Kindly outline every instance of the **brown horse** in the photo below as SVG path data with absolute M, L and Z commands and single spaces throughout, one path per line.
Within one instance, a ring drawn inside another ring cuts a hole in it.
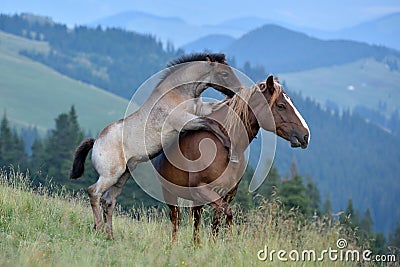
M 176 143 L 169 148 L 167 153 L 163 153 L 153 160 L 155 168 L 158 172 L 163 189 L 164 198 L 170 209 L 170 218 L 173 225 L 172 240 L 176 239 L 179 220 L 179 209 L 177 203 L 178 196 L 193 201 L 192 211 L 194 216 L 194 242 L 199 243 L 199 224 L 203 205 L 208 204 L 216 210 L 213 221 L 213 232 L 217 235 L 222 211 L 227 217 L 227 224 L 232 225 L 232 213 L 229 203 L 234 197 L 246 166 L 244 158 L 244 151 L 257 134 L 260 128 L 273 132 L 290 142 L 292 146 L 306 148 L 310 139 L 310 132 L 306 123 L 293 104 L 290 98 L 284 91 L 278 80 L 269 75 L 267 80 L 247 89 L 243 90 L 232 98 L 226 101 L 224 106 L 210 115 L 211 118 L 215 118 L 227 116 L 225 129 L 235 128 L 229 118 L 236 114 L 244 126 L 242 130 L 231 131 L 229 135 L 232 143 L 235 147 L 239 157 L 239 164 L 232 164 L 229 160 L 226 149 L 214 134 L 201 130 L 188 132 L 181 136 L 178 147 Z M 187 159 L 192 161 L 192 165 L 183 167 L 175 155 L 181 153 Z M 262 105 L 261 99 L 268 103 L 267 106 Z M 194 168 L 201 171 L 186 171 Z M 205 140 L 212 140 L 212 142 L 205 142 Z

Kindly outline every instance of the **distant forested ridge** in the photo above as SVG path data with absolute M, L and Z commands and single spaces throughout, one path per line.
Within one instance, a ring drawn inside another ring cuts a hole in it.
M 239 67 L 247 62 L 273 69 L 275 73 L 302 71 L 317 68 L 345 64 L 363 58 L 373 58 L 379 61 L 387 61 L 394 69 L 398 69 L 397 60 L 391 63 L 390 56 L 400 57 L 400 52 L 389 48 L 354 41 L 342 40 L 321 40 L 299 32 L 292 31 L 276 25 L 265 25 L 244 35 L 240 38 L 236 40 L 226 48 L 228 54 L 235 57 Z
M 51 50 L 47 53 L 38 53 L 30 51 L 23 51 L 23 55 L 27 56 L 37 61 L 41 62 L 62 73 L 77 80 L 98 86 L 118 95 L 129 99 L 138 86 L 153 74 L 162 69 L 170 59 L 175 57 L 183 51 L 175 51 L 172 45 L 168 44 L 165 50 L 163 44 L 152 35 L 145 35 L 114 28 L 109 29 L 95 28 L 80 26 L 70 29 L 66 25 L 55 23 L 50 19 L 26 14 L 12 16 L 0 15 L 0 30 L 30 39 L 48 42 Z

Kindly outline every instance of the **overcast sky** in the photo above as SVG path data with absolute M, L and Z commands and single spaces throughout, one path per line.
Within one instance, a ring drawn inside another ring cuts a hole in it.
M 179 17 L 189 23 L 198 25 L 207 24 L 216 24 L 230 19 L 251 16 L 280 21 L 301 27 L 307 27 L 328 30 L 338 29 L 350 26 L 394 12 L 400 12 L 400 0 L 338 0 L 334 1 L 314 0 L 284 0 L 276 1 L 248 0 L 244 1 L 232 0 L 203 0 L 199 1 L 189 0 L 144 0 L 140 1 L 130 0 L 103 0 L 99 1 L 89 0 L 1 0 L 0 7 L 0 13 L 10 14 L 26 12 L 52 17 L 55 21 L 67 24 L 71 26 L 88 23 L 106 16 L 113 15 L 120 12 L 132 10 L 140 11 L 166 17 Z

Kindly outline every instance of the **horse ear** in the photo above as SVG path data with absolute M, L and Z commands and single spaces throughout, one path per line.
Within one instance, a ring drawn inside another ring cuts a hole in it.
M 266 80 L 267 89 L 272 92 L 274 91 L 274 79 L 273 75 L 269 75 L 271 76 L 268 76 L 267 81 Z
M 208 62 L 212 62 L 212 60 L 210 56 L 208 54 L 206 57 L 206 61 Z

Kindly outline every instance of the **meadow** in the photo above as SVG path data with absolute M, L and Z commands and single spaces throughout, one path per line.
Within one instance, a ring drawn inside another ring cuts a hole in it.
M 127 100 L 93 86 L 67 77 L 46 66 L 21 55 L 18 52 L 27 50 L 44 53 L 50 49 L 46 42 L 33 41 L 6 33 L 0 31 L 0 96 L 1 117 L 5 111 L 12 124 L 18 128 L 32 126 L 36 126 L 43 135 L 50 129 L 54 127 L 54 119 L 57 115 L 70 109 L 73 104 L 80 115 L 79 120 L 80 124 L 85 126 L 85 131 L 96 133 L 109 123 L 123 117 L 128 104 Z
M 235 224 L 231 230 L 225 230 L 215 239 L 211 236 L 209 224 L 210 209 L 206 209 L 202 218 L 206 219 L 201 228 L 201 242 L 199 246 L 195 246 L 192 241 L 192 228 L 187 211 L 183 212 L 177 243 L 170 243 L 171 226 L 167 214 L 167 207 L 157 211 L 136 207 L 127 213 L 119 210 L 114 222 L 114 240 L 108 240 L 104 234 L 92 230 L 92 215 L 86 195 L 71 196 L 61 189 L 50 194 L 49 189 L 39 188 L 33 189 L 30 185 L 29 175 L 13 172 L 9 173 L 1 172 L 0 179 L 0 266 L 265 266 L 288 266 L 288 262 L 279 261 L 276 257 L 272 260 L 259 261 L 257 253 L 267 245 L 269 250 L 278 250 L 283 249 L 287 251 L 313 249 L 318 253 L 325 249 L 337 249 L 336 242 L 339 238 L 345 238 L 348 243 L 348 248 L 357 249 L 354 237 L 342 229 L 338 224 L 326 220 L 324 224 L 319 220 L 311 221 L 304 223 L 297 220 L 296 212 L 283 213 L 279 207 L 279 202 L 263 202 L 256 210 L 244 213 L 235 205 Z M 289 265 L 324 266 L 343 266 L 344 262 L 330 260 L 326 258 L 322 261 L 289 261 Z M 346 266 L 357 265 L 357 262 L 345 262 Z

